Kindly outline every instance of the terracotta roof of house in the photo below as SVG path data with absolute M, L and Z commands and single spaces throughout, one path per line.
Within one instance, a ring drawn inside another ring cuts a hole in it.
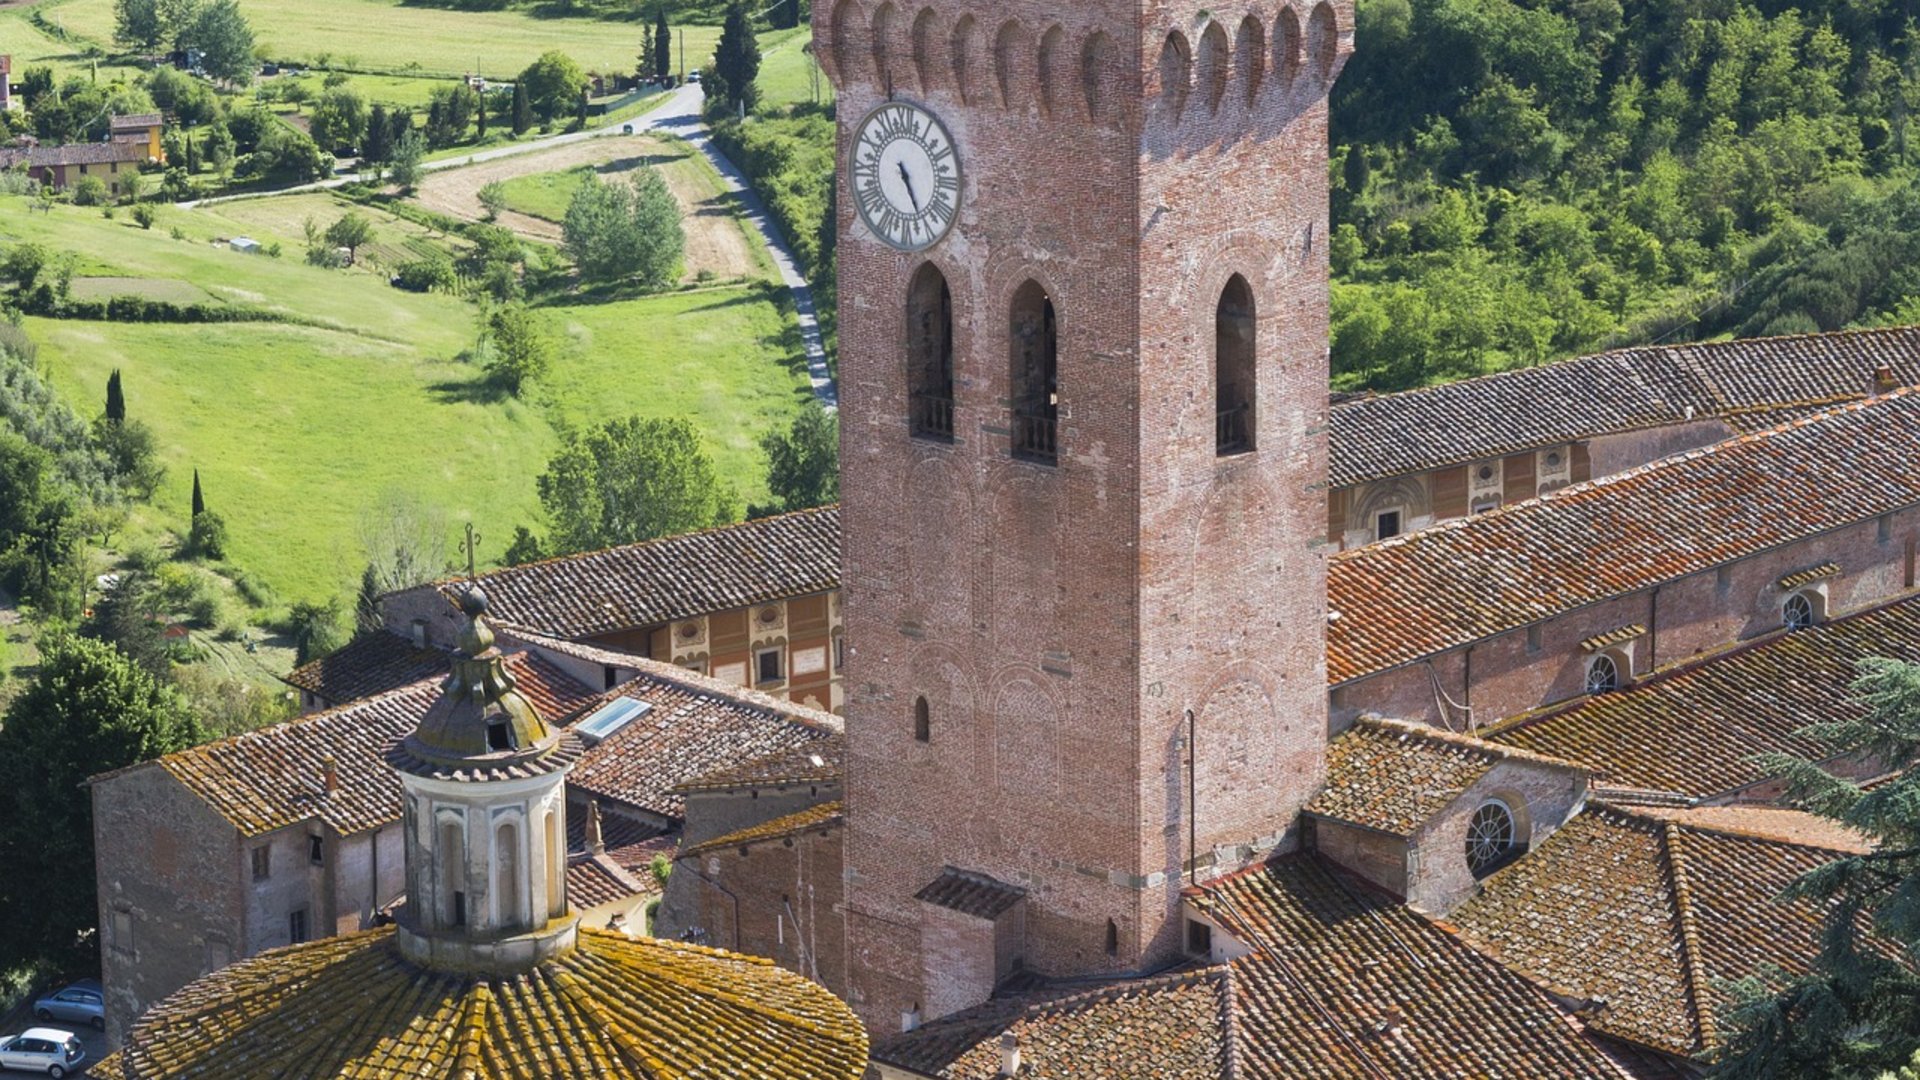
M 163 121 L 162 114 L 155 112 L 137 114 L 115 115 L 111 117 L 109 122 L 110 130 L 117 131 L 127 129 L 149 128 L 162 125 Z
M 1190 1080 L 1230 1076 L 1226 1035 L 1230 1022 L 1231 977 L 1224 966 L 1156 978 L 1119 981 L 1068 995 L 1029 995 L 993 1001 L 879 1042 L 873 1049 L 873 1060 L 946 1080 L 989 1080 L 1000 1076 L 1002 1035 L 1010 1033 L 1019 1039 L 1023 1069 L 1050 1080 Z
M 670 861 L 676 857 L 680 839 L 679 832 L 667 832 L 649 824 L 642 823 L 617 812 L 602 813 L 602 840 L 607 854 L 620 866 L 638 874 L 650 868 L 654 856 L 664 854 Z M 586 812 L 570 808 L 567 818 L 567 836 L 570 855 L 586 853 Z
M 170 754 L 136 768 L 163 768 L 246 835 L 256 835 L 315 817 L 343 835 L 355 834 L 399 819 L 402 799 L 399 778 L 385 759 L 389 747 L 412 730 L 441 694 L 440 679 L 429 679 L 355 703 Z M 588 689 L 536 656 L 523 653 L 507 657 L 507 667 L 541 716 L 555 720 L 567 717 L 592 698 Z M 331 794 L 324 787 L 324 760 L 332 757 L 338 784 Z M 111 773 L 94 781 L 111 781 Z
M 844 823 L 844 806 L 837 800 L 820 804 L 719 836 L 682 850 L 679 854 L 684 857 L 698 857 L 712 852 L 747 847 L 760 843 L 791 838 L 816 829 L 824 832 Z
M 146 160 L 145 144 L 114 141 L 19 148 L 0 148 L 0 169 L 11 168 L 21 165 L 32 167 L 53 167 L 73 165 L 142 162 Z
M 1878 656 L 1920 662 L 1920 597 L 1913 598 L 1790 633 L 1784 631 L 1657 675 L 1619 691 L 1582 698 L 1572 704 L 1519 719 L 1486 735 L 1493 742 L 1590 763 L 1602 787 L 1702 798 L 1725 794 L 1764 779 L 1767 773 L 1750 759 L 1755 754 L 1779 752 L 1817 759 L 1829 753 L 1824 743 L 1797 733 L 1811 722 L 1836 720 L 1859 712 L 1849 687 L 1858 675 L 1857 662 Z
M 1901 391 L 1492 511 L 1335 555 L 1329 560 L 1329 682 L 1343 683 L 1776 547 L 1920 503 L 1920 477 L 1893 448 L 1920 445 L 1920 393 Z
M 1567 770 L 1586 771 L 1580 764 L 1414 723 L 1366 716 L 1329 745 L 1327 786 L 1305 806 L 1308 813 L 1351 823 L 1399 836 L 1408 836 L 1467 791 L 1502 760 L 1520 760 Z
M 1330 412 L 1330 479 L 1336 487 L 1439 468 L 1628 431 L 1683 422 L 1717 417 L 1741 432 L 1757 430 L 1867 395 L 1878 365 L 1891 366 L 1899 386 L 1920 383 L 1920 328 L 1909 327 L 1736 341 L 1627 349 L 1401 393 L 1335 403 Z
M 837 505 L 497 570 L 479 577 L 498 619 L 566 637 L 581 637 L 672 622 L 677 619 L 837 589 L 840 583 L 840 531 Z M 441 587 L 451 597 L 455 582 Z
M 634 658 L 627 661 L 641 672 L 637 677 L 592 701 L 590 709 L 624 696 L 654 706 L 590 748 L 568 778 L 571 789 L 670 818 L 680 818 L 685 810 L 680 785 L 740 762 L 817 743 L 841 732 L 842 724 L 837 716 L 786 702 L 658 661 Z
M 1556 994 L 1602 1003 L 1585 1018 L 1596 1029 L 1669 1053 L 1698 1056 L 1718 1041 L 1713 1016 L 1726 1001 L 1721 981 L 1743 978 L 1765 963 L 1800 972 L 1819 951 L 1823 910 L 1810 902 L 1781 903 L 1776 899 L 1796 878 L 1836 857 L 1836 852 L 1595 805 L 1566 824 L 1523 858 L 1483 880 L 1480 892 L 1452 914 L 1449 920 L 1473 946 Z
M 647 897 L 660 894 L 661 890 L 650 874 L 643 876 L 630 872 L 608 853 L 594 854 L 582 852 L 569 854 L 566 872 L 566 885 L 569 906 L 575 910 L 586 909 L 634 897 Z
M 284 679 L 288 684 L 317 696 L 329 705 L 339 705 L 384 692 L 450 671 L 451 655 L 439 649 L 416 647 L 409 639 L 384 630 L 359 635 L 333 653 L 292 670 Z
M 1621 1080 L 1626 1074 L 1586 1040 L 1577 1022 L 1527 981 L 1501 968 L 1395 900 L 1342 875 L 1314 855 L 1295 855 L 1205 886 L 1191 901 L 1254 951 L 1225 966 L 1149 979 L 1120 981 L 1066 997 L 1056 991 L 998 1000 L 877 1043 L 875 1060 L 954 1080 L 986 1080 L 997 1073 L 1000 1034 L 1013 1031 L 1035 1075 L 1062 1080 L 1180 1077 L 1184 1080 L 1397 1080 L 1402 1077 L 1467 1077 L 1509 1080 Z
M 417 966 L 403 959 L 388 927 L 265 952 L 201 978 L 154 1006 L 134 1025 L 122 1050 L 93 1071 L 116 1080 L 182 1080 L 201 1077 L 326 1076 L 378 1080 L 490 1077 L 502 1080 L 699 1077 L 777 1080 L 856 1080 L 866 1068 L 867 1040 L 853 1012 L 824 988 L 762 959 L 653 938 L 636 939 L 582 927 L 577 947 L 516 976 L 461 976 Z
M 814 740 L 695 778 L 676 787 L 677 793 L 791 785 L 840 784 L 844 775 L 845 741 L 843 735 L 835 734 L 820 740 Z
M 997 880 L 989 876 L 948 867 L 916 893 L 916 899 L 966 915 L 991 920 L 1011 908 L 1026 896 L 1026 890 Z

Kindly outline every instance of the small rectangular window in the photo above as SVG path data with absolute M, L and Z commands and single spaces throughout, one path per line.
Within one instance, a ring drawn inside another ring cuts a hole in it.
M 756 678 L 759 683 L 779 682 L 784 676 L 783 661 L 783 651 L 777 648 L 758 651 L 755 655 Z
M 1730 591 L 1732 583 L 1731 566 L 1723 565 L 1716 569 L 1716 581 L 1715 586 L 1717 595 L 1724 596 Z
M 288 920 L 290 943 L 295 944 L 303 943 L 308 940 L 308 914 L 305 908 L 293 911 L 289 915 Z
M 309 854 L 310 862 L 315 865 L 324 865 L 324 838 L 318 835 L 309 836 Z
M 1186 945 L 1189 955 L 1204 957 L 1211 955 L 1212 941 L 1211 943 L 1212 927 L 1208 924 L 1199 920 L 1190 919 L 1187 923 Z
M 1538 654 L 1542 648 L 1542 631 L 1540 625 L 1534 625 L 1527 628 L 1526 647 L 1529 654 Z
M 844 637 L 833 639 L 832 666 L 834 674 L 840 674 L 844 667 Z
M 1877 541 L 1883 544 L 1888 543 L 1892 537 L 1892 515 L 1882 515 L 1877 522 Z
M 252 849 L 251 856 L 252 878 L 257 881 L 267 880 L 270 876 L 271 852 L 271 845 L 262 845 Z
M 1381 511 L 1375 518 L 1375 540 L 1382 540 L 1388 539 L 1400 534 L 1402 529 L 1400 510 Z

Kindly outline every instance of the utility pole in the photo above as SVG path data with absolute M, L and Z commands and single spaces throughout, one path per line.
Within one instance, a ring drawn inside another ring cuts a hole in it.
M 679 83 L 684 84 L 686 77 L 685 44 L 685 31 L 683 26 L 679 31 L 679 51 L 680 55 L 679 72 Z

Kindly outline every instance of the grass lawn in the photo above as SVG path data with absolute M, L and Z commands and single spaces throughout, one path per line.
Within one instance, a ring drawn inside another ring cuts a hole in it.
M 594 166 L 582 165 L 565 170 L 541 173 L 509 179 L 499 183 L 499 189 L 506 209 L 555 222 L 561 222 L 574 195 L 597 171 Z
M 765 500 L 765 468 L 756 441 L 770 427 L 787 423 L 807 395 L 792 318 L 759 288 L 733 288 L 543 308 L 564 340 L 554 376 L 523 401 L 500 401 L 481 391 L 478 371 L 453 358 L 472 343 L 476 309 L 459 299 L 393 290 L 375 273 L 306 267 L 297 256 L 301 221 L 310 214 L 324 223 L 346 207 L 323 193 L 233 202 L 195 211 L 168 210 L 152 232 L 66 206 L 42 216 L 17 197 L 0 198 L 0 245 L 28 238 L 77 255 L 82 276 L 136 279 L 143 290 L 196 288 L 221 299 L 272 306 L 335 328 L 272 324 L 165 325 L 31 319 L 27 326 L 56 385 L 85 417 L 95 414 L 108 373 L 122 370 L 131 414 L 151 424 L 170 473 L 152 512 L 139 514 L 129 533 L 166 529 L 184 533 L 192 470 L 199 468 L 210 505 L 229 522 L 233 564 L 264 579 L 283 600 L 335 596 L 351 588 L 365 559 L 360 537 L 363 509 L 394 497 L 419 500 L 445 513 L 453 526 L 474 519 L 484 535 L 483 557 L 497 558 L 517 524 L 537 524 L 534 479 L 558 443 L 557 429 L 629 414 L 690 417 L 705 433 L 720 470 L 747 500 Z M 241 255 L 205 241 L 242 232 L 284 239 L 290 250 L 283 259 Z M 385 231 L 419 228 L 373 211 Z M 189 236 L 177 242 L 166 234 L 176 224 Z
M 369 103 L 410 108 L 418 112 L 427 108 L 433 91 L 437 88 L 448 88 L 463 85 L 459 80 L 445 77 L 415 77 L 388 75 L 351 74 L 344 86 L 358 93 Z M 325 92 L 325 73 L 309 71 L 299 76 L 284 76 L 255 82 L 256 89 L 295 81 L 305 87 L 310 102 Z
M 525 10 L 452 11 L 436 6 L 413 6 L 390 0 L 250 0 L 243 6 L 260 48 L 273 58 L 314 64 L 322 56 L 342 68 L 395 74 L 457 76 L 476 69 L 490 79 L 510 79 L 545 51 L 560 49 L 590 71 L 625 72 L 633 68 L 640 41 L 639 22 L 583 17 L 539 17 Z M 46 0 L 46 15 L 73 33 L 106 45 L 113 38 L 113 0 Z M 718 38 L 718 26 L 686 26 L 685 45 L 689 70 L 704 64 Z M 675 28 L 678 65 L 679 26 Z
M 803 26 L 787 30 L 768 31 L 758 36 L 763 58 L 756 82 L 761 89 L 762 103 L 771 107 L 815 102 L 814 77 L 818 82 L 818 100 L 822 105 L 833 102 L 833 89 L 823 73 L 819 71 L 812 57 L 803 51 L 811 40 L 811 29 Z

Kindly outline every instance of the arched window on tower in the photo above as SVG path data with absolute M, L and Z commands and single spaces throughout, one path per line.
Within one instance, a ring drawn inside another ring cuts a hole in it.
M 504 821 L 497 825 L 495 832 L 494 872 L 495 929 L 521 928 L 526 921 L 521 911 L 519 828 L 513 821 Z
M 910 434 L 916 437 L 950 441 L 953 436 L 953 355 L 951 299 L 946 279 L 932 263 L 924 264 L 912 279 L 907 301 Z
M 1050 465 L 1057 461 L 1057 331 L 1054 306 L 1044 290 L 1037 282 L 1027 281 L 1014 295 L 1010 314 L 1012 435 L 1013 456 Z
M 438 886 L 441 900 L 441 923 L 447 927 L 458 927 L 466 925 L 466 885 L 464 831 L 457 821 L 443 819 L 438 828 L 438 859 L 440 870 Z
M 1216 314 L 1216 453 L 1223 456 L 1254 450 L 1255 356 L 1255 316 L 1252 292 L 1245 279 L 1236 273 L 1229 281 L 1220 298 Z
M 930 742 L 930 707 L 926 698 L 922 696 L 916 699 L 914 710 L 914 737 L 917 741 Z
M 547 903 L 547 914 L 549 918 L 557 918 L 565 914 L 565 889 L 566 855 L 562 815 L 556 806 L 545 814 L 545 840 Z

